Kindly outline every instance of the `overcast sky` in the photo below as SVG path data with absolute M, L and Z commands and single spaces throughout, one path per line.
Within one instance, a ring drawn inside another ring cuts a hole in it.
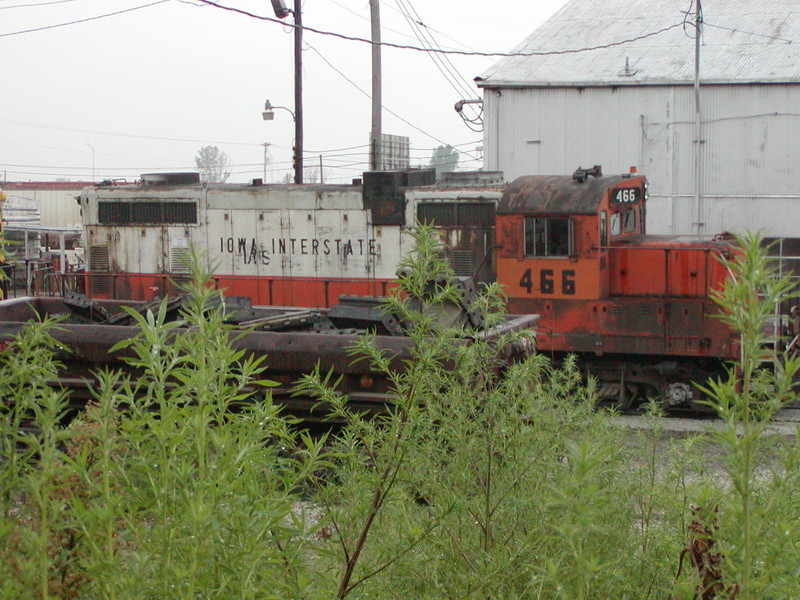
M 0 0 L 0 178 L 10 181 L 71 179 L 94 179 L 125 178 L 130 181 L 147 172 L 195 170 L 194 157 L 203 145 L 218 145 L 231 159 L 231 182 L 244 182 L 263 175 L 263 143 L 268 142 L 271 162 L 267 180 L 276 181 L 291 171 L 292 119 L 288 112 L 276 111 L 274 122 L 262 121 L 264 100 L 293 109 L 293 34 L 288 27 L 185 0 Z M 304 98 L 306 163 L 318 164 L 321 153 L 328 181 L 346 182 L 367 168 L 371 77 L 369 44 L 308 32 L 304 34 Z M 482 133 L 470 131 L 452 108 L 457 99 L 481 96 L 473 81 L 498 59 L 448 55 L 446 64 L 437 64 L 428 53 L 384 47 L 383 54 L 383 131 L 410 137 L 412 165 L 428 163 L 433 147 L 447 142 L 463 151 L 461 167 L 478 168 Z M 403 11 L 417 11 L 413 19 L 424 24 L 423 31 L 443 48 L 488 52 L 508 52 L 563 5 L 566 0 L 380 0 L 383 42 L 421 46 Z M 303 22 L 307 27 L 359 37 L 370 38 L 369 0 L 304 0 Z M 216 0 L 220 4 L 274 19 L 270 0 Z M 37 31 L 21 32 L 86 19 L 92 20 Z

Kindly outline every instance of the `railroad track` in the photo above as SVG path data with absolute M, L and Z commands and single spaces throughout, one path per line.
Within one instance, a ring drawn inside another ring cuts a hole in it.
M 297 418 L 303 426 L 313 431 L 339 426 L 344 423 L 327 420 L 324 410 L 316 408 L 317 400 L 313 398 L 297 396 L 290 387 L 280 385 L 270 389 L 274 402 L 282 407 L 282 413 L 287 416 Z M 698 433 L 713 427 L 717 419 L 714 414 L 693 409 L 676 409 L 672 408 L 659 422 L 659 426 L 670 432 Z M 62 377 L 49 383 L 55 387 L 69 390 L 70 394 L 67 409 L 67 421 L 78 414 L 92 397 L 91 390 L 97 384 L 92 376 L 85 377 Z M 351 408 L 366 414 L 378 414 L 383 411 L 389 398 L 386 393 L 359 392 L 351 395 Z M 787 435 L 794 435 L 794 428 L 800 424 L 800 400 L 782 409 L 773 420 L 776 428 Z M 616 422 L 632 429 L 651 429 L 652 421 L 643 415 L 640 407 L 615 417 Z

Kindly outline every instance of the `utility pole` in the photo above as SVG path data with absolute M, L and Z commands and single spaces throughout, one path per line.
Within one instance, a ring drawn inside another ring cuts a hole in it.
M 92 182 L 96 181 L 95 180 L 95 150 L 94 148 L 91 144 L 87 143 L 86 144 L 90 149 L 92 153 Z
M 695 21 L 695 62 L 694 83 L 695 109 L 693 151 L 694 167 L 694 214 L 693 233 L 699 235 L 704 233 L 704 212 L 702 204 L 702 149 L 705 142 L 703 138 L 702 118 L 700 96 L 700 51 L 703 19 L 702 14 L 701 0 L 696 0 Z
M 381 73 L 381 40 L 380 23 L 379 0 L 370 0 L 372 52 L 372 115 L 370 149 L 370 170 L 375 171 L 382 169 L 381 159 L 382 123 L 382 96 Z
M 294 180 L 296 184 L 303 184 L 303 120 L 302 97 L 302 17 L 301 10 L 302 0 L 294 0 L 294 47 L 295 107 L 294 114 L 295 124 L 294 167 L 295 171 Z
M 270 143 L 261 143 L 264 149 L 263 164 L 263 177 L 262 182 L 267 184 L 267 176 L 268 154 L 268 148 L 270 145 Z

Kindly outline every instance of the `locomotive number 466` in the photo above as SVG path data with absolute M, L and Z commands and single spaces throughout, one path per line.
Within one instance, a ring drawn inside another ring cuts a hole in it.
M 631 204 L 639 201 L 641 197 L 641 190 L 638 188 L 628 188 L 624 189 L 619 189 L 611 195 L 611 200 L 612 204 Z
M 575 270 L 562 270 L 557 272 L 553 269 L 540 269 L 538 275 L 538 283 L 539 293 L 544 294 L 555 294 L 557 284 L 560 289 L 560 293 L 564 295 L 575 295 Z M 534 284 L 534 277 L 531 269 L 526 269 L 519 282 L 519 286 L 525 289 L 529 294 L 533 292 Z

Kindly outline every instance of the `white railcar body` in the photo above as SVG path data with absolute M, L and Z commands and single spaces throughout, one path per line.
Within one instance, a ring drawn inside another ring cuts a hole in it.
M 483 207 L 481 226 L 467 227 L 468 233 L 453 220 L 442 220 L 445 237 L 456 249 L 448 255 L 468 275 L 478 262 L 482 268 L 492 247 L 494 205 L 501 195 L 501 187 L 459 190 L 429 186 L 415 188 L 389 200 L 382 198 L 368 204 L 361 185 L 204 185 L 200 184 L 97 186 L 85 189 L 81 197 L 87 249 L 87 292 L 96 297 L 143 299 L 175 292 L 174 283 L 187 276 L 192 247 L 202 255 L 201 265 L 229 295 L 249 296 L 258 304 L 329 306 L 342 294 L 383 295 L 396 277 L 397 266 L 411 246 L 410 227 L 417 222 L 419 205 L 428 205 L 428 214 L 440 214 L 433 205 Z

